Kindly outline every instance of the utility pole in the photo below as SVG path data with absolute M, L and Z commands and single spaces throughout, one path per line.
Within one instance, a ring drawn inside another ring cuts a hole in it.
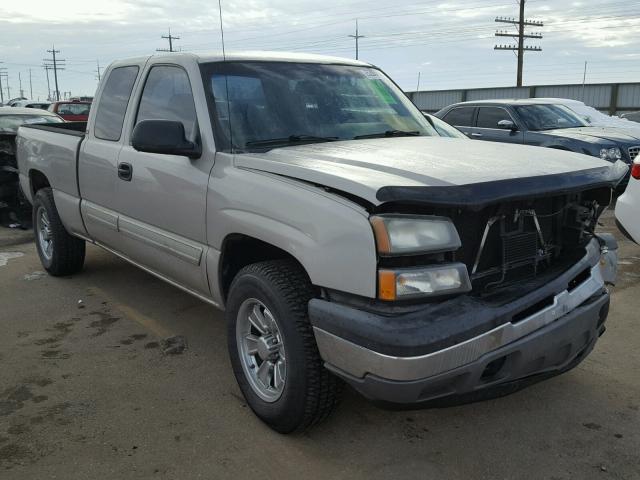
M 416 92 L 418 92 L 420 87 L 421 72 L 418 72 L 418 76 Z
M 2 79 L 6 74 L 6 68 L 4 67 L 0 67 L 0 105 L 4 105 L 4 94 L 2 88 Z M 0 62 L 0 63 L 4 63 L 5 62 Z
M 356 39 L 355 40 L 355 56 L 356 60 L 359 59 L 359 39 L 366 37 L 363 35 L 359 35 L 358 24 L 358 19 L 356 19 L 356 24 L 355 35 L 348 35 L 348 37 Z
M 582 93 L 581 98 L 582 96 L 582 100 L 584 103 L 585 95 L 586 76 L 587 74 L 587 61 L 585 61 L 584 68 L 583 80 L 582 87 Z
M 529 26 L 540 27 L 544 26 L 543 22 L 527 20 L 525 18 L 525 6 L 526 0 L 519 0 L 519 17 L 517 20 L 513 18 L 497 17 L 494 22 L 510 24 L 518 27 L 517 33 L 501 30 L 496 31 L 495 37 L 510 37 L 517 40 L 517 45 L 495 45 L 493 50 L 505 50 L 517 52 L 517 86 L 520 87 L 523 85 L 523 74 L 524 56 L 525 52 L 538 52 L 543 50 L 538 46 L 531 46 L 525 45 L 525 39 L 541 39 L 544 37 L 539 33 L 526 33 L 525 27 Z
M 178 40 L 181 38 L 176 36 L 171 36 L 171 32 L 169 27 L 169 34 L 165 36 L 165 35 L 161 36 L 162 39 L 167 39 L 169 44 L 169 49 L 156 49 L 156 51 L 165 52 L 173 52 L 178 51 L 173 49 L 173 40 Z
M 32 79 L 32 72 L 30 67 L 29 69 L 29 76 L 30 94 L 30 98 L 33 99 Z
M 55 50 L 55 46 L 53 46 L 52 50 L 47 50 L 47 52 L 52 54 L 52 59 L 44 59 L 45 62 L 52 62 L 46 65 L 53 68 L 54 74 L 55 94 L 55 98 L 58 102 L 60 99 L 60 94 L 58 82 L 58 70 L 64 70 L 64 64 L 65 60 L 57 58 L 56 55 L 61 52 L 59 50 Z M 59 65 L 62 64 L 62 66 Z
M 96 60 L 97 67 L 96 69 L 97 75 L 97 79 L 99 83 L 101 80 L 101 74 L 99 60 Z
M 18 75 L 19 79 L 19 95 L 20 97 L 24 97 L 24 93 L 22 87 L 21 77 L 21 73 L 19 71 Z
M 50 67 L 48 65 L 44 64 L 43 67 L 46 71 L 47 85 L 47 101 L 51 101 L 52 100 L 51 96 L 51 92 L 49 76 L 49 71 Z

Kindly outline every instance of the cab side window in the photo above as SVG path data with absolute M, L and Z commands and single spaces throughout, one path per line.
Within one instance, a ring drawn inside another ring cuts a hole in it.
M 457 107 L 452 110 L 446 114 L 443 118 L 448 124 L 458 127 L 473 127 L 473 118 L 475 110 L 475 107 Z
M 181 67 L 167 66 L 156 66 L 151 69 L 144 86 L 136 120 L 136 124 L 143 120 L 166 120 L 179 121 L 184 125 L 186 138 L 195 141 L 196 129 L 196 114 L 194 100 L 187 73 Z
M 104 140 L 119 141 L 122 132 L 123 124 L 129 100 L 139 70 L 138 66 L 116 67 L 110 73 L 101 96 L 97 109 L 94 131 L 96 137 Z

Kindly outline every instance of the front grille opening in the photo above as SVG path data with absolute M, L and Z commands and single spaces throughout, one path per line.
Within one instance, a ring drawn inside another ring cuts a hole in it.
M 504 366 L 506 362 L 507 356 L 504 356 L 490 362 L 485 368 L 481 376 L 480 380 L 485 383 L 492 381 L 497 377 Z
M 554 304 L 554 296 L 549 296 L 516 314 L 512 318 L 511 323 L 515 324 L 527 318 L 550 306 Z
M 591 271 L 589 267 L 581 272 L 569 282 L 567 290 L 570 292 L 576 288 L 588 279 L 589 279 L 591 275 Z

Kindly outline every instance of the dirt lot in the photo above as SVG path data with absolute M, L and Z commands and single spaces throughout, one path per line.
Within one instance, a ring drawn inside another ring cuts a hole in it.
M 267 429 L 247 408 L 236 386 L 227 356 L 222 314 L 199 301 L 96 248 L 89 248 L 85 271 L 71 278 L 55 279 L 45 275 L 27 234 L 0 228 L 0 479 L 22 479 L 257 478 L 354 479 L 421 478 L 444 479 L 640 479 L 640 248 L 621 239 L 620 283 L 615 287 L 607 331 L 589 358 L 575 370 L 506 398 L 456 408 L 401 412 L 382 411 L 350 391 L 332 419 L 307 434 L 283 437 Z M 163 356 L 158 345 L 162 338 L 179 334 L 187 336 L 189 349 L 181 355 Z M 610 214 L 603 229 L 614 232 Z

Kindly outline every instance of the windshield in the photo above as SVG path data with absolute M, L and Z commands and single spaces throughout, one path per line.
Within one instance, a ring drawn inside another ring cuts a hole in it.
M 216 126 L 216 136 L 224 151 L 258 151 L 276 147 L 325 141 L 346 140 L 355 138 L 418 135 L 438 136 L 436 132 L 417 109 L 391 81 L 376 68 L 322 64 L 271 62 L 229 62 L 204 64 L 202 68 L 204 81 Z
M 17 132 L 19 126 L 23 124 L 40 123 L 63 123 L 62 119 L 56 116 L 50 115 L 16 115 L 10 114 L 8 115 L 0 115 L 0 131 L 7 132 Z
M 569 109 L 561 105 L 542 104 L 538 105 L 523 105 L 515 106 L 515 109 L 525 123 L 528 129 L 534 131 L 548 130 L 564 128 L 575 128 L 587 126 L 586 122 Z

